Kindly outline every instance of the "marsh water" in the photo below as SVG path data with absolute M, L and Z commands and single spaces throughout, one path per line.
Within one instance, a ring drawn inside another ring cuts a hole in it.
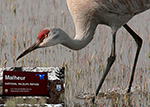
M 107 77 L 101 89 L 95 105 L 92 106 L 91 99 L 94 94 L 98 84 L 100 80 L 105 69 L 105 66 L 107 62 L 107 58 L 110 53 L 111 39 L 111 29 L 104 25 L 99 25 L 97 28 L 93 39 L 89 45 L 83 49 L 79 51 L 74 51 L 67 48 L 61 45 L 45 48 L 35 50 L 18 61 L 16 61 L 16 57 L 24 50 L 36 41 L 39 31 L 46 27 L 54 28 L 55 27 L 63 29 L 65 31 L 73 38 L 75 34 L 75 29 L 73 21 L 68 9 L 67 5 L 65 0 L 0 0 L 0 67 L 12 67 L 16 66 L 31 67 L 59 67 L 66 66 L 66 75 L 65 102 L 68 107 L 77 106 L 86 107 L 84 106 L 115 107 L 129 107 L 127 106 L 136 107 L 150 107 L 150 53 L 150 10 L 136 16 L 129 21 L 128 24 L 133 29 L 143 38 L 143 44 L 138 61 L 137 65 L 133 84 L 132 89 L 130 94 L 126 94 L 127 89 L 130 77 L 135 53 L 136 49 L 136 44 L 130 35 L 126 31 L 122 26 L 117 33 L 116 44 L 116 53 L 117 55 L 116 60 Z

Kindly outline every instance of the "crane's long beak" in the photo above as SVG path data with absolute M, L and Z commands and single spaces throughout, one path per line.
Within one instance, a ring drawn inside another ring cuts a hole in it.
M 42 42 L 39 40 L 36 41 L 36 42 L 27 49 L 21 54 L 18 56 L 16 60 L 20 59 L 21 58 L 32 51 L 38 48 L 39 48 L 39 44 Z

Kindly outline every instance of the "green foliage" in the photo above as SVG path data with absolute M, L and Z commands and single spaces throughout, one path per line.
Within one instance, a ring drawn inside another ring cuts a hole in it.
M 46 100 L 47 99 L 43 98 L 38 99 L 33 97 L 34 98 L 26 98 L 25 100 L 21 97 L 22 98 L 13 97 L 8 99 L 7 98 L 6 104 L 5 102 L 6 107 L 13 107 L 20 106 L 16 104 L 30 104 L 31 106 L 32 107 L 36 106 L 35 105 L 35 104 L 39 104 L 41 106 L 45 104 Z
M 150 58 L 150 53 L 149 51 L 148 58 Z
M 7 107 L 14 107 L 18 104 L 22 104 L 24 102 L 23 98 L 16 98 L 15 97 L 7 99 L 6 104 L 5 102 L 6 106 Z
M 61 102 L 64 102 L 65 96 L 65 95 L 66 94 L 62 93 L 59 98 L 60 103 Z
M 8 99 L 5 104 L 6 107 L 15 107 L 15 105 L 16 105 L 14 100 L 12 99 Z

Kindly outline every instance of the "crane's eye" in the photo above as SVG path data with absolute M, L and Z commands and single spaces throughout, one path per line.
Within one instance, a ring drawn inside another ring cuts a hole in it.
M 48 35 L 46 34 L 44 34 L 44 38 L 48 37 Z

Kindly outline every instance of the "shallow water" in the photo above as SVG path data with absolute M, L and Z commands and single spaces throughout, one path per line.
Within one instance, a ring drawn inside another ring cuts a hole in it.
M 1 0 L 0 3 L 0 66 L 8 67 L 15 66 L 34 67 L 38 66 L 43 67 L 47 67 L 66 66 L 66 101 L 68 106 L 92 106 L 89 99 L 84 99 L 78 98 L 79 94 L 83 92 L 83 95 L 92 96 L 95 91 L 99 81 L 104 71 L 107 59 L 108 55 L 109 57 L 111 42 L 111 31 L 109 27 L 102 25 L 98 26 L 93 40 L 87 47 L 79 51 L 74 51 L 67 48 L 63 46 L 59 45 L 49 48 L 40 49 L 36 50 L 30 54 L 26 55 L 25 57 L 18 61 L 15 60 L 18 55 L 24 50 L 36 41 L 39 31 L 46 27 L 57 27 L 61 28 L 65 31 L 73 38 L 75 34 L 73 21 L 68 10 L 65 0 Z M 136 45 L 134 41 L 131 37 L 125 30 L 123 27 L 118 30 L 116 41 L 116 53 L 117 55 L 116 60 L 107 77 L 100 91 L 100 96 L 103 92 L 105 95 L 96 99 L 96 104 L 102 106 L 122 106 L 126 107 L 131 105 L 132 106 L 150 106 L 150 99 L 149 95 L 150 89 L 150 76 L 149 72 L 150 68 L 150 60 L 148 56 L 150 51 L 150 15 L 150 11 L 147 11 L 135 17 L 127 23 L 143 38 L 143 45 L 140 54 L 134 78 L 133 87 L 138 87 L 138 91 L 133 89 L 130 98 L 125 98 L 126 93 L 113 92 L 118 95 L 117 98 L 107 98 L 106 92 L 112 92 L 112 90 L 118 89 L 124 91 L 126 91 L 129 82 L 134 56 L 136 49 Z

